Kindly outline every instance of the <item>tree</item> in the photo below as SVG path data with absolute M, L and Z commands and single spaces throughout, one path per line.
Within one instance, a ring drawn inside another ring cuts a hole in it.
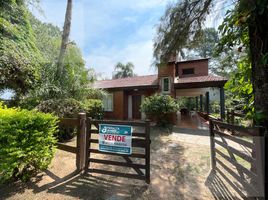
M 61 41 L 61 32 L 59 28 L 51 24 L 44 23 L 35 18 L 33 15 L 30 15 L 30 22 L 35 36 L 40 39 L 36 41 L 36 45 L 42 55 L 43 59 L 39 73 L 42 78 L 36 83 L 34 88 L 29 91 L 29 93 L 23 96 L 23 100 L 21 102 L 25 107 L 30 108 L 34 107 L 41 102 L 51 99 L 58 99 L 73 98 L 77 100 L 82 100 L 88 97 L 89 84 L 95 80 L 94 73 L 93 69 L 86 69 L 84 61 L 80 50 L 74 42 L 70 43 L 64 55 L 62 63 L 65 70 L 65 74 L 64 72 L 59 79 L 55 78 L 56 77 L 58 56 L 57 55 L 60 49 Z
M 64 55 L 66 51 L 67 46 L 69 41 L 70 30 L 71 26 L 72 10 L 72 0 L 68 0 L 67 2 L 67 6 L 66 10 L 65 19 L 62 36 L 62 40 L 61 45 L 60 52 L 57 65 L 57 74 L 56 74 L 58 78 L 62 75 L 63 71 L 63 63 Z
M 217 44 L 219 41 L 219 37 L 218 33 L 215 28 L 205 28 L 200 31 L 200 33 L 199 37 L 194 40 L 191 45 L 190 49 L 194 51 L 199 57 L 204 58 L 209 58 L 213 57 L 214 49 Z
M 135 76 L 134 71 L 133 73 L 134 65 L 130 62 L 129 62 L 126 64 L 125 65 L 120 62 L 116 64 L 115 69 L 115 73 L 113 77 L 115 79 L 130 77 L 131 77 Z
M 160 22 L 157 28 L 157 35 L 154 42 L 154 51 L 155 63 L 159 64 L 168 62 L 170 56 L 176 54 L 174 53 L 180 52 L 183 56 L 183 49 L 191 47 L 192 43 L 196 39 L 200 37 L 202 30 L 202 25 L 204 21 L 206 16 L 209 12 L 211 6 L 212 0 L 201 0 L 190 1 L 184 0 L 173 4 L 169 5 L 163 17 L 161 17 Z
M 29 20 L 29 13 L 25 1 L 21 0 L 17 1 L 9 0 L 1 1 L 0 6 L 0 90 L 10 89 L 14 91 L 17 97 L 23 94 L 27 93 L 28 90 L 34 87 L 35 83 L 39 80 L 40 76 L 39 75 L 40 63 L 42 63 L 43 59 L 40 52 L 36 46 L 36 42 Z

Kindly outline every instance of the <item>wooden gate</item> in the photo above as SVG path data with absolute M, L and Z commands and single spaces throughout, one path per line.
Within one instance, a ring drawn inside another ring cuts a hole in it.
M 60 119 L 59 123 L 59 127 L 68 131 L 74 129 L 76 129 L 77 134 L 76 145 L 77 146 L 73 146 L 67 145 L 63 143 L 57 142 L 57 148 L 61 150 L 66 151 L 70 153 L 76 154 L 76 163 L 77 171 L 80 172 L 84 169 L 85 161 L 85 150 L 86 130 L 86 114 L 84 113 L 79 113 L 77 118 L 64 118 Z
M 85 170 L 92 173 L 97 173 L 109 175 L 145 180 L 149 185 L 150 181 L 150 122 L 148 121 L 141 122 L 125 121 L 99 120 L 93 120 L 88 118 L 87 122 L 86 151 Z M 132 155 L 125 155 L 113 153 L 103 152 L 98 150 L 99 124 L 104 124 L 127 125 L 135 127 L 132 134 Z M 123 173 L 116 170 L 112 171 L 94 167 L 95 163 L 102 165 L 102 166 L 107 165 L 117 166 L 130 168 L 134 169 L 135 173 Z M 123 161 L 118 161 L 118 159 L 123 159 Z M 144 129 L 141 131 L 138 129 Z M 97 156 L 99 155 L 105 155 L 103 156 Z
M 242 198 L 255 197 L 264 197 L 264 130 L 261 128 L 247 128 L 214 120 L 210 120 L 210 128 L 211 150 L 211 157 L 212 169 L 222 177 Z

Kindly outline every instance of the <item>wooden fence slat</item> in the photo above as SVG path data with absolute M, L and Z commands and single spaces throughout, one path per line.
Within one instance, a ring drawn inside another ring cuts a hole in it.
M 226 129 L 230 129 L 235 131 L 239 131 L 241 135 L 242 134 L 250 136 L 257 136 L 258 134 L 258 129 L 254 128 L 248 128 L 236 125 L 230 124 L 228 124 L 224 122 L 212 120 L 214 125 L 217 125 L 221 127 Z
M 145 165 L 139 164 L 129 163 L 125 162 L 113 161 L 109 160 L 105 160 L 90 158 L 89 161 L 95 163 L 104 164 L 111 165 L 122 166 L 127 167 L 138 168 L 145 169 Z
M 243 173 L 247 174 L 247 176 L 256 180 L 257 179 L 257 175 L 255 174 L 250 170 L 246 168 L 240 164 L 235 160 L 234 160 L 219 150 L 217 149 L 215 149 L 215 152 L 221 156 L 223 158 L 233 165 L 240 169 L 242 172 L 243 170 Z
M 229 179 L 224 172 L 222 172 L 217 166 L 216 168 L 216 172 L 220 174 L 231 187 L 244 199 L 247 199 L 247 197 L 241 190 L 241 188 L 240 188 Z
M 144 171 L 139 170 L 141 169 L 137 167 L 133 167 L 133 168 L 137 173 L 138 175 L 142 176 L 146 175 L 142 172 Z M 126 161 L 128 163 L 134 164 L 132 160 L 127 156 L 122 156 Z
M 99 134 L 99 130 L 97 129 L 91 129 L 90 132 L 91 130 L 91 134 Z
M 67 144 L 63 144 L 58 142 L 57 145 L 57 149 L 58 149 L 72 153 L 76 154 L 78 151 L 79 150 L 75 147 L 66 145 Z
M 145 122 L 137 122 L 117 120 L 92 120 L 93 123 L 100 124 L 111 124 L 122 125 L 137 126 L 145 126 Z
M 79 119 L 75 118 L 60 118 L 59 121 L 59 125 L 62 126 L 74 126 L 74 127 L 79 125 Z
M 117 154 L 108 152 L 104 152 L 100 151 L 97 149 L 89 149 L 89 152 L 99 154 L 111 155 L 118 156 L 122 156 L 121 154 Z M 129 157 L 141 158 L 145 158 L 145 154 L 133 153 L 130 155 L 126 155 Z
M 242 158 L 248 162 L 250 163 L 255 162 L 255 161 L 256 160 L 251 157 L 243 153 L 232 147 L 227 145 L 220 141 L 216 139 L 215 138 L 215 143 L 216 143 L 225 148 L 229 150 L 233 153 Z
M 150 181 L 150 142 L 151 144 L 150 135 L 150 121 L 148 120 L 146 120 L 145 133 L 146 131 L 146 138 L 145 155 L 146 155 L 145 162 L 146 167 L 145 171 L 146 181 L 149 185 Z
M 209 121 L 210 133 L 210 140 L 211 156 L 211 161 L 212 169 L 214 170 L 216 166 L 215 155 L 215 140 L 214 129 L 214 125 L 212 120 Z
M 251 195 L 256 196 L 258 195 L 258 191 L 254 188 L 250 184 L 240 177 L 232 170 L 226 166 L 223 162 L 216 158 L 216 162 L 220 164 L 223 169 L 224 169 L 233 177 L 240 183 L 241 183 L 246 190 L 250 192 L 250 197 Z
M 213 130 L 213 132 L 219 135 L 223 136 L 223 137 L 233 141 L 237 143 L 247 147 L 251 149 L 253 149 L 254 146 L 253 143 L 251 143 L 242 139 L 238 138 L 233 135 L 229 135 L 220 131 L 216 130 Z

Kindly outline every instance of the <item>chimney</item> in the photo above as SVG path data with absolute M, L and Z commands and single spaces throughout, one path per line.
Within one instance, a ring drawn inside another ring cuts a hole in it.
M 169 58 L 168 62 L 170 63 L 171 62 L 176 62 L 177 60 L 177 54 L 176 53 L 172 53 Z

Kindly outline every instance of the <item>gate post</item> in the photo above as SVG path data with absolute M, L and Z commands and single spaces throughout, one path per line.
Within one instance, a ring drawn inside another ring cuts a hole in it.
M 86 141 L 86 113 L 79 113 L 78 116 L 79 124 L 77 130 L 77 148 L 78 150 L 76 156 L 76 163 L 77 169 L 80 173 L 84 168 L 85 164 L 85 159 L 86 151 L 85 153 Z
M 146 119 L 146 124 L 145 128 L 146 140 L 145 155 L 146 155 L 145 159 L 145 163 L 146 167 L 145 169 L 146 183 L 150 184 L 150 141 L 151 143 L 150 138 L 150 120 Z
M 85 152 L 86 150 L 85 157 L 85 170 L 87 171 L 89 167 L 90 163 L 90 148 L 91 144 L 90 146 L 91 133 L 92 119 L 93 118 L 89 117 L 87 123 L 86 141 Z
M 265 158 L 265 148 L 264 144 L 265 136 L 265 130 L 263 127 L 259 127 L 257 136 L 253 136 L 253 141 L 254 147 L 252 151 L 252 157 L 256 159 L 256 161 L 255 163 L 251 163 L 251 170 L 252 172 L 257 174 L 257 186 L 258 190 L 259 198 L 264 198 L 265 194 L 264 186 L 265 182 L 265 178 L 264 180 L 265 174 L 264 172 L 265 168 L 265 162 L 264 164 Z
M 215 170 L 216 166 L 215 153 L 215 142 L 214 137 L 215 135 L 213 131 L 214 127 L 213 125 L 213 121 L 211 120 L 209 120 L 209 124 L 210 136 L 210 142 L 211 146 L 210 144 L 211 150 L 211 160 L 212 170 Z

